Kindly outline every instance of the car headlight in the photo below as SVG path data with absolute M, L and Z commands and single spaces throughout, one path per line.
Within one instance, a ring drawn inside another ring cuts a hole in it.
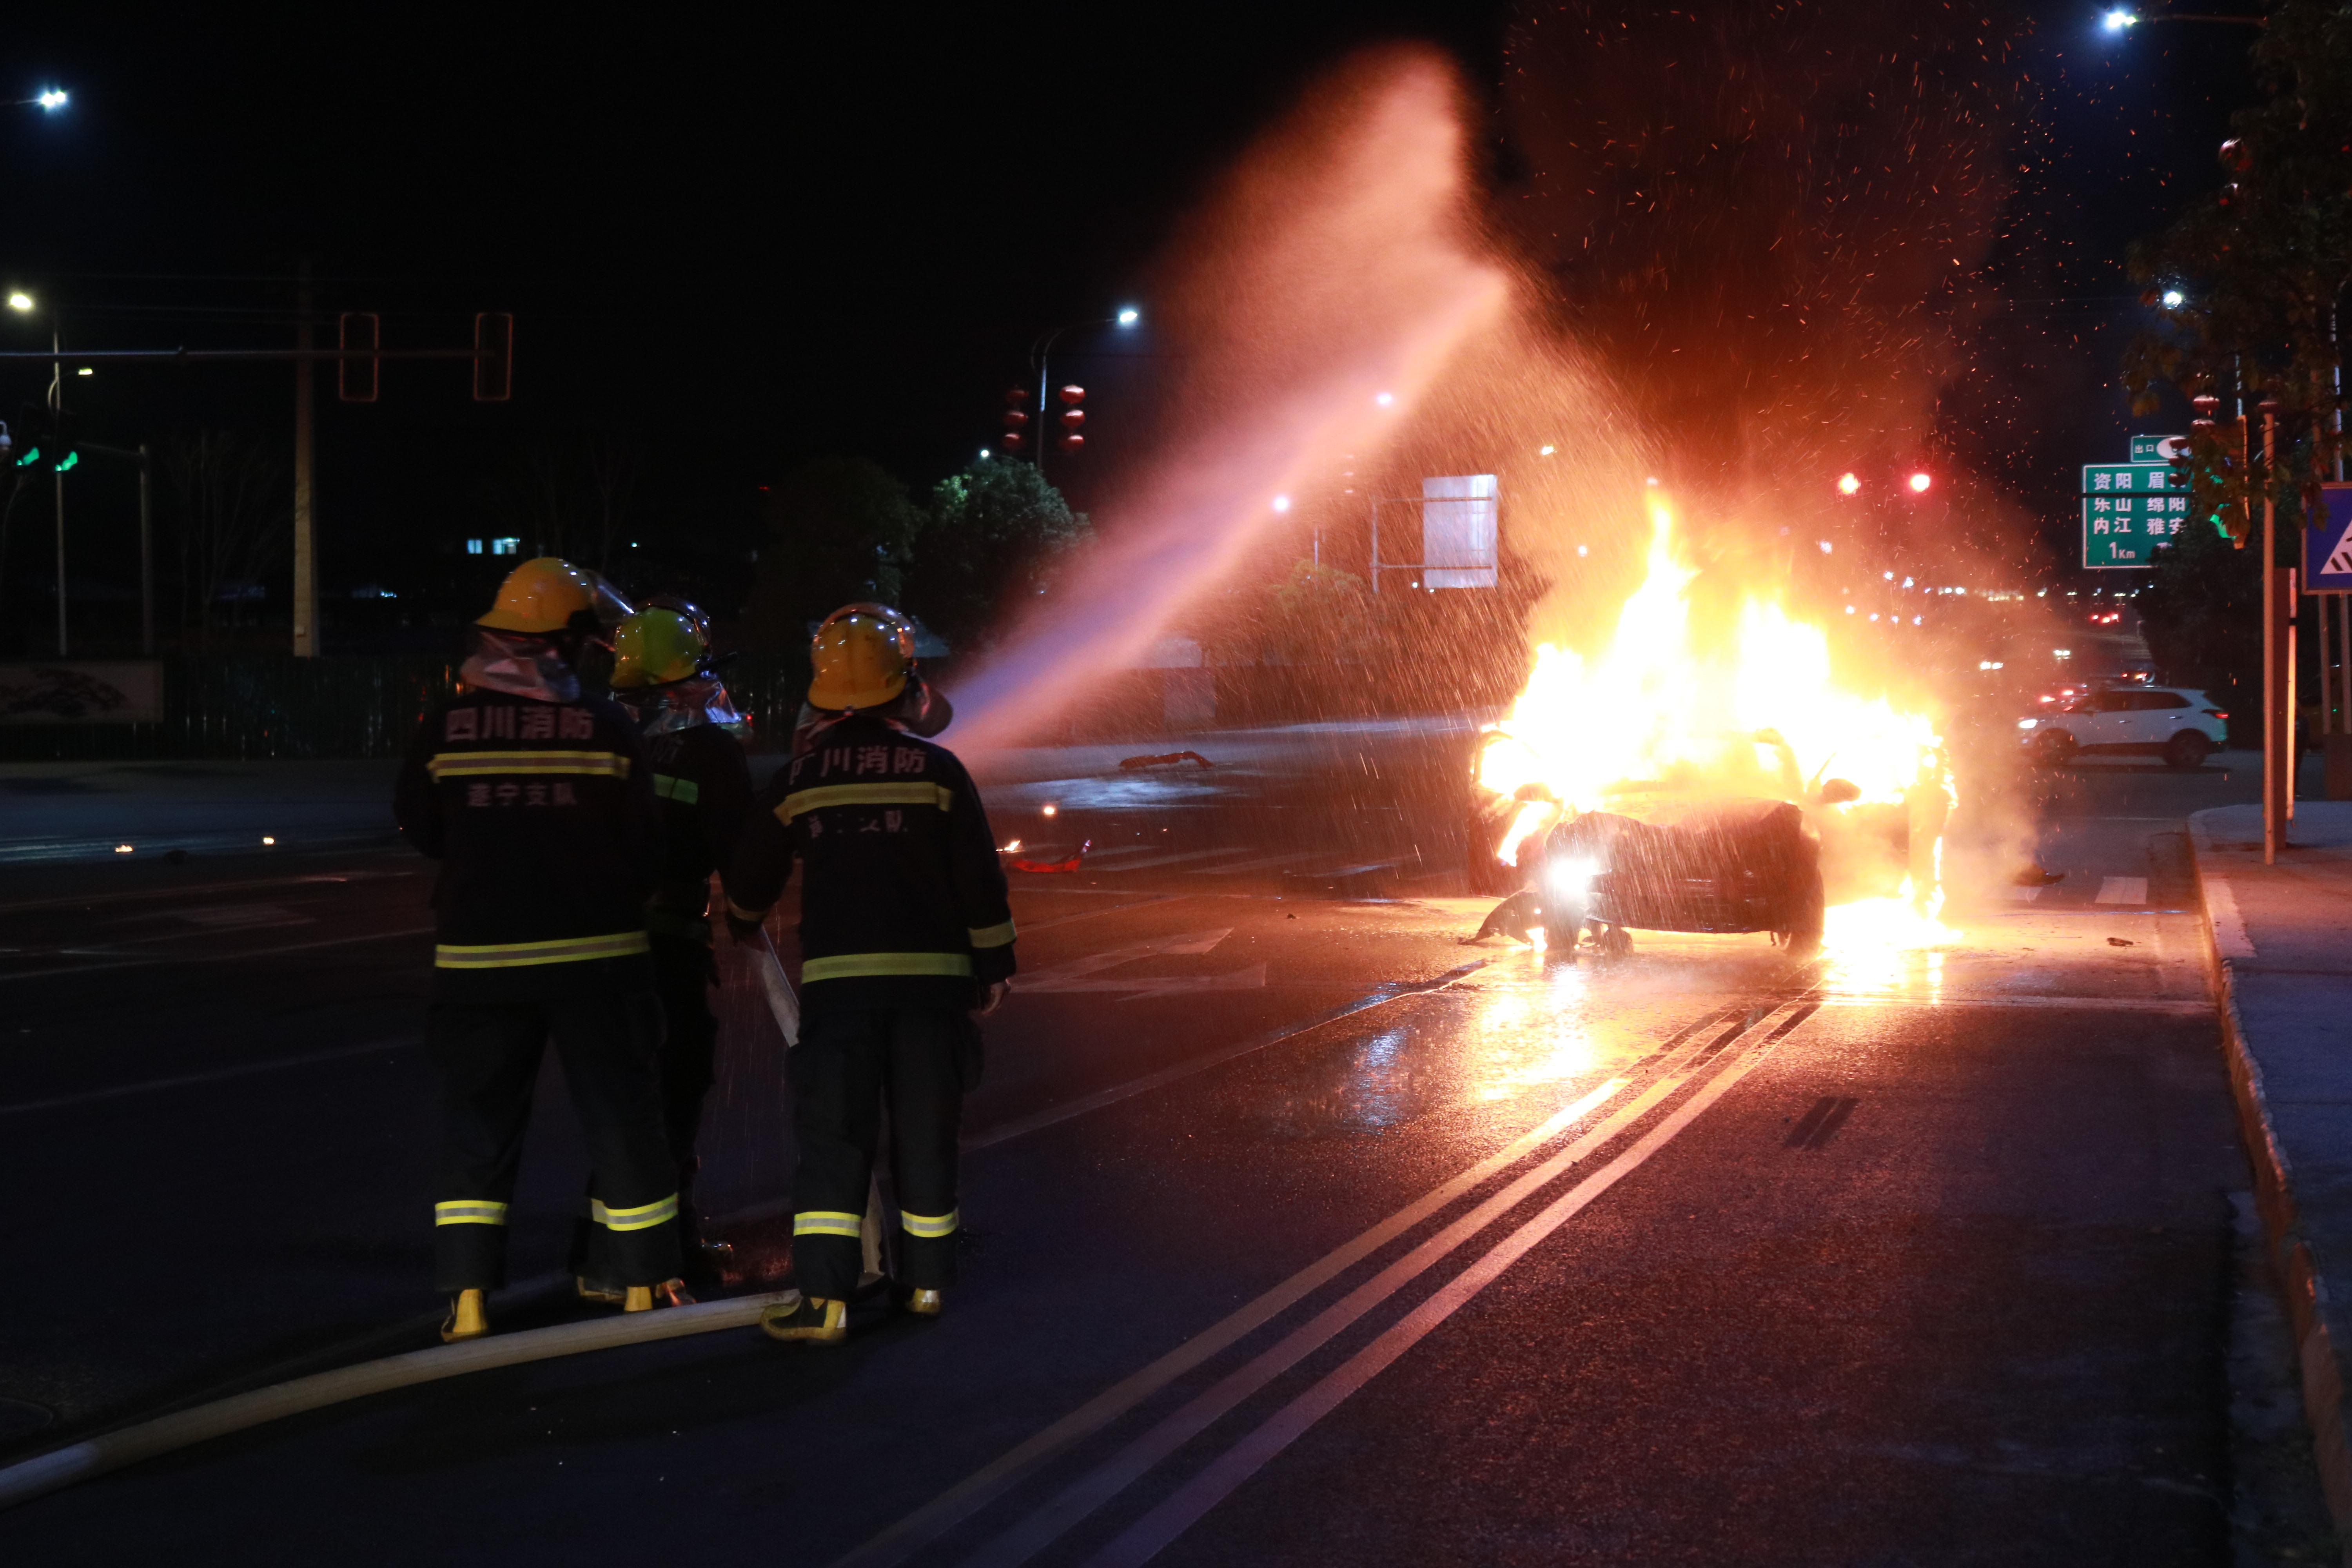
M 1580 897 L 1587 890 L 1600 869 L 1596 862 L 1587 859 L 1553 860 L 1547 868 L 1546 879 L 1553 897 L 1563 899 Z
M 2036 729 L 2041 721 L 2034 718 L 2027 718 L 2019 721 L 2016 725 L 2021 731 Z

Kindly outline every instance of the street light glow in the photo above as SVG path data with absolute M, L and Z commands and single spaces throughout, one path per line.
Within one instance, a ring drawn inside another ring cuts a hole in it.
M 1932 482 L 1932 477 L 1923 470 L 1911 474 L 1907 481 L 1908 487 L 1914 493 L 1923 494 L 1930 489 Z
M 2126 9 L 2118 7 L 2106 12 L 2102 19 L 2102 26 L 2106 33 L 2118 35 L 2139 22 L 2137 15 Z
M 1276 495 L 1272 501 L 1272 510 L 1278 513 L 1286 513 L 1290 510 L 1291 500 L 1287 495 Z
M 1850 471 L 1842 475 L 1837 482 L 1837 488 L 1841 494 L 1850 496 L 1856 494 L 1861 487 L 1861 482 L 1857 475 Z
M 2161 297 L 2161 301 L 2166 309 L 2179 309 L 2185 302 L 2185 294 L 2178 289 L 2167 289 Z
M 1374 401 L 1377 405 L 1384 408 L 1391 406 L 1394 401 L 1392 393 L 1383 391 L 1376 395 Z
M 1139 321 L 1139 310 L 1133 307 L 1125 307 L 1118 311 L 1115 319 L 1118 325 L 1123 328 L 1134 327 Z
M 62 89 L 48 89 L 41 91 L 35 100 L 44 111 L 53 112 L 66 105 L 68 100 L 68 94 Z
M 11 309 L 20 312 L 28 312 L 35 308 L 35 300 L 28 295 L 21 291 L 12 291 L 7 297 L 6 303 Z

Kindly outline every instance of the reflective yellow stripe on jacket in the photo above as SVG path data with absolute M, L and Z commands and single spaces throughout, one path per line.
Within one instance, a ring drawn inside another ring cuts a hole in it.
M 698 803 L 698 784 L 695 781 L 656 773 L 653 782 L 656 795 L 662 798 L 672 799 L 682 805 L 693 805 Z
M 968 930 L 968 937 L 974 949 L 981 949 L 1010 945 L 1015 939 L 1014 922 L 1009 919 L 1000 924 L 983 928 L 971 928 Z
M 443 1200 L 435 1205 L 436 1226 L 471 1224 L 507 1225 L 508 1204 L 487 1200 Z
M 631 759 L 607 751 L 552 750 L 524 750 L 520 751 L 477 751 L 437 753 L 428 761 L 428 771 L 433 779 L 498 775 L 586 775 L 626 778 L 630 771 Z
M 954 792 L 945 785 L 908 781 L 862 784 L 833 784 L 800 790 L 789 794 L 774 808 L 775 816 L 787 825 L 805 812 L 830 806 L 851 805 L 929 805 L 945 812 L 951 808 Z
M 489 969 L 615 958 L 649 952 L 647 934 L 643 930 L 614 934 L 529 942 L 493 944 L 436 944 L 436 966 L 456 969 Z
M 956 953 L 896 952 L 872 952 L 807 959 L 803 967 L 803 984 L 832 979 L 881 976 L 972 976 L 973 969 L 969 954 Z
M 939 1238 L 951 1235 L 959 1228 L 961 1212 L 953 1209 L 944 1215 L 921 1215 L 902 1210 L 900 1215 L 902 1226 L 910 1237 Z

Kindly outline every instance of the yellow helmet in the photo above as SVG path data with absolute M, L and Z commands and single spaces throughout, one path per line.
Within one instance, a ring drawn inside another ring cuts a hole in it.
M 493 608 L 476 624 L 496 630 L 545 636 L 565 630 L 573 615 L 594 608 L 597 594 L 587 574 L 558 557 L 541 557 L 525 562 L 509 573 L 499 590 Z
M 828 710 L 869 709 L 892 701 L 905 690 L 913 662 L 912 626 L 896 611 L 883 605 L 860 604 L 838 609 L 820 626 L 812 645 L 813 679 L 807 700 L 813 707 Z
M 710 651 L 707 635 L 695 616 L 673 607 L 656 606 L 636 611 L 622 620 L 613 643 L 614 663 L 609 684 L 615 689 L 666 685 L 690 678 L 701 668 Z

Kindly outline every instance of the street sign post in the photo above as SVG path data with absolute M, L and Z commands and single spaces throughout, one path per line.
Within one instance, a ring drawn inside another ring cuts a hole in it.
M 2177 458 L 2186 458 L 2189 453 L 2189 437 L 2182 436 L 2165 436 L 2132 435 L 2129 438 L 2129 459 L 2132 463 L 2168 462 Z
M 2137 569 L 2150 566 L 2154 546 L 2170 542 L 2188 520 L 2189 498 L 2182 475 L 2165 461 L 2083 466 L 2084 565 L 2087 569 Z

